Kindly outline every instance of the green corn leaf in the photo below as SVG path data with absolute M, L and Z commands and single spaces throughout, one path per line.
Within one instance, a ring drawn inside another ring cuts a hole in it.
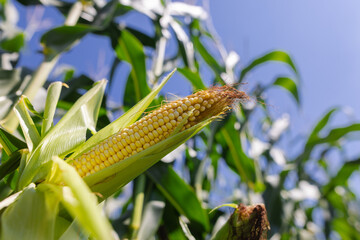
M 65 85 L 61 82 L 55 82 L 50 84 L 47 95 L 44 112 L 44 117 L 42 125 L 41 134 L 42 138 L 49 131 L 53 124 L 53 118 L 55 114 L 56 107 L 59 99 L 62 86 L 68 86 L 66 85 Z
M 0 143 L 7 155 L 9 155 L 19 149 L 22 149 L 27 147 L 26 143 L 16 137 L 10 133 L 0 126 Z
M 154 236 L 155 236 L 158 229 L 161 223 L 164 211 L 165 205 L 166 205 L 163 197 L 162 197 L 155 188 L 151 193 L 151 194 L 150 198 L 153 199 L 146 203 L 144 208 L 143 215 L 140 227 L 138 233 L 138 239 L 150 239 Z
M 255 167 L 254 160 L 248 157 L 243 150 L 240 138 L 239 132 L 234 128 L 235 118 L 231 117 L 220 131 L 220 135 L 217 136 L 222 138 L 222 143 L 224 147 L 228 148 L 228 156 L 226 160 L 229 166 L 240 176 L 243 181 L 248 183 L 250 187 L 255 188 L 262 183 L 256 183 L 260 180 L 256 176 L 256 171 Z
M 55 171 L 54 175 L 47 180 L 51 183 L 53 180 L 56 184 L 60 179 L 64 182 L 66 186 L 62 187 L 61 193 L 61 202 L 70 213 L 82 227 L 96 239 L 113 239 L 112 232 L 112 228 L 106 217 L 102 213 L 98 205 L 96 196 L 91 192 L 89 188 L 73 167 L 68 164 L 58 157 L 53 157 L 52 159 L 54 163 Z
M 29 184 L 37 174 L 36 180 L 43 178 L 47 173 L 46 169 L 42 170 L 47 162 L 50 161 L 51 157 L 57 155 L 65 155 L 71 151 L 77 146 L 85 141 L 86 137 L 86 133 L 88 129 L 95 131 L 95 128 L 97 117 L 103 96 L 106 84 L 106 80 L 103 80 L 96 83 L 94 87 L 81 97 L 54 127 L 46 135 L 31 154 L 28 164 L 25 168 L 19 182 L 19 187 L 20 189 Z
M 279 86 L 290 92 L 295 99 L 298 105 L 300 102 L 298 90 L 296 81 L 288 77 L 279 77 L 274 81 L 273 85 L 278 86 Z
M 1 239 L 53 239 L 56 216 L 58 211 L 58 207 L 59 199 L 50 191 L 43 191 L 32 184 L 19 195 L 14 203 L 9 206 L 1 216 Z
M 310 143 L 309 141 L 307 147 L 313 147 L 318 144 L 327 143 L 333 143 L 337 141 L 346 135 L 352 132 L 355 132 L 360 131 L 360 123 L 356 123 L 344 127 L 336 128 L 332 129 L 325 137 L 320 137 L 316 139 L 313 139 Z
M 167 204 L 165 208 L 163 218 L 165 223 L 163 226 L 167 233 L 168 239 L 184 240 L 188 240 L 188 239 L 183 232 L 179 222 L 179 214 L 172 205 L 168 204 Z
M 47 59 L 50 60 L 62 52 L 68 50 L 80 39 L 88 33 L 93 31 L 98 30 L 98 28 L 86 25 L 79 24 L 74 26 L 62 26 L 54 28 L 45 33 L 41 38 L 41 43 L 44 47 L 44 53 Z
M 159 163 L 150 169 L 146 172 L 155 183 L 157 187 L 172 205 L 177 209 L 179 213 L 185 215 L 198 230 L 199 227 L 206 231 L 209 230 L 209 222 L 208 217 L 201 205 L 200 201 L 198 199 L 194 190 L 180 178 L 174 170 L 165 164 Z
M 333 109 L 327 113 L 318 123 L 315 127 L 311 134 L 304 148 L 303 153 L 296 158 L 296 162 L 300 165 L 304 164 L 309 158 L 312 152 L 317 145 L 324 144 L 329 144 L 331 145 L 337 143 L 341 138 L 345 137 L 353 132 L 360 132 L 360 124 L 358 123 L 352 124 L 342 127 L 331 129 L 329 133 L 323 137 L 319 136 L 319 132 L 326 126 L 331 116 L 337 109 Z
M 23 32 L 19 32 L 14 36 L 13 37 L 2 40 L 0 44 L 0 47 L 6 51 L 13 52 L 19 52 L 24 45 L 25 41 L 25 35 Z
M 97 28 L 102 29 L 106 28 L 112 22 L 117 9 L 117 5 L 120 5 L 118 1 L 116 0 L 111 0 L 100 9 L 98 10 L 96 15 L 92 23 L 92 26 Z
M 207 49 L 201 42 L 198 36 L 193 38 L 193 43 L 195 48 L 199 53 L 204 60 L 215 73 L 217 75 L 225 71 L 225 68 L 219 64 L 213 56 L 209 53 Z
M 26 106 L 26 97 L 22 96 L 20 100 L 16 106 L 15 107 L 15 112 L 19 120 L 21 128 L 26 140 L 26 142 L 28 146 L 29 151 L 31 151 L 38 146 L 39 143 L 41 138 L 39 133 L 30 115 Z
M 17 152 L 13 152 L 6 161 L 3 161 L 3 158 L 2 161 L 2 162 L 0 166 L 0 180 L 1 180 L 7 175 L 13 172 L 19 167 L 22 154 L 21 155 L 21 151 L 15 151 Z
M 291 68 L 298 76 L 298 73 L 294 63 L 288 53 L 279 50 L 275 50 L 268 53 L 252 61 L 249 65 L 242 69 L 239 79 L 239 82 L 242 82 L 247 73 L 249 72 L 255 68 L 267 62 L 274 61 L 281 62 L 286 64 L 291 67 Z
M 141 43 L 142 45 L 147 46 L 153 48 L 157 47 L 156 46 L 156 42 L 155 37 L 152 37 L 148 35 L 143 32 L 139 31 L 134 28 L 129 27 L 131 26 L 126 26 L 125 29 L 138 39 Z
M 195 90 L 204 89 L 206 89 L 206 87 L 201 78 L 199 74 L 200 73 L 193 72 L 188 68 L 179 68 L 178 71 L 185 77 L 190 81 L 193 86 Z
M 323 188 L 323 195 L 325 196 L 332 190 L 337 186 L 346 186 L 348 180 L 354 171 L 359 170 L 360 164 L 360 157 L 359 159 L 351 161 L 345 162 L 344 164 L 337 173 L 336 176 L 331 179 Z
M 316 125 L 309 136 L 308 140 L 306 145 L 310 144 L 314 139 L 318 138 L 318 136 L 321 130 L 326 126 L 333 115 L 333 114 L 339 110 L 338 108 L 334 108 L 332 109 L 326 113 L 323 117 Z
M 359 239 L 360 237 L 360 233 L 358 229 L 356 227 L 349 223 L 349 221 L 347 217 L 343 217 L 341 218 L 337 218 L 333 220 L 332 219 L 332 224 L 333 228 L 339 235 L 340 239 L 348 240 L 355 239 Z
M 41 119 L 43 119 L 43 117 L 40 113 L 36 111 L 34 107 L 31 103 L 29 99 L 25 96 L 22 96 L 22 100 L 23 100 L 25 105 L 28 110 L 29 111 L 34 115 L 40 118 Z
M 73 239 L 82 240 L 88 240 L 89 238 L 89 234 L 83 229 L 79 226 L 79 223 L 75 220 L 70 224 L 67 223 L 69 222 L 62 222 L 63 226 L 57 226 L 60 225 L 58 220 L 61 217 L 59 217 L 56 222 L 58 224 L 56 227 L 60 228 L 62 227 L 63 229 L 55 229 L 59 231 L 58 234 L 62 234 L 59 237 L 54 239 L 63 240 Z M 66 227 L 68 228 L 64 229 Z M 57 233 L 56 231 L 55 234 Z
M 144 53 L 143 46 L 139 40 L 128 31 L 123 30 L 119 39 L 118 40 L 118 45 L 115 49 L 116 54 L 119 59 L 128 62 L 132 68 L 130 72 L 128 80 L 126 85 L 124 97 L 124 106 L 130 107 L 134 105 L 144 97 L 150 92 L 146 79 L 146 67 L 145 62 L 146 58 Z
M 85 240 L 89 238 L 88 234 L 86 234 L 86 238 L 85 237 L 82 233 L 82 229 L 80 228 L 75 220 L 73 221 L 72 222 L 58 215 L 56 219 L 55 226 L 54 239 L 60 240 L 75 239 L 84 239 L 82 238 L 83 236 Z
M 220 208 L 224 207 L 228 207 L 236 209 L 237 207 L 237 205 L 233 203 L 229 203 L 225 204 L 222 204 L 212 209 L 209 213 L 210 214 Z
M 133 107 L 116 120 L 95 134 L 77 149 L 69 158 L 75 158 L 88 150 L 93 146 L 99 143 L 114 134 L 118 132 L 122 129 L 130 125 L 136 121 L 146 109 L 150 104 L 155 97 L 170 78 L 176 70 L 175 68 L 169 75 L 165 77 L 165 78 L 159 86 L 153 89 L 151 93 L 150 93 Z

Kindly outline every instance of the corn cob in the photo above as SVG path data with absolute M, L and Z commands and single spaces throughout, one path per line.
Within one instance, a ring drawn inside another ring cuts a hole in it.
M 183 124 L 181 131 L 187 129 L 208 118 L 224 113 L 237 100 L 247 100 L 250 98 L 243 92 L 227 86 L 221 87 L 213 87 L 207 90 L 197 92 L 189 96 L 166 104 L 142 118 L 128 127 L 121 130 L 107 139 L 95 146 L 90 150 L 79 157 L 73 160 L 70 164 L 75 167 L 81 177 L 87 176 L 101 170 L 150 147 L 169 136 L 181 124 Z

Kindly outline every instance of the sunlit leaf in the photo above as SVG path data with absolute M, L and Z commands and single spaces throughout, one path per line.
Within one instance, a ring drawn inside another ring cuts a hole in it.
M 273 84 L 274 85 L 279 86 L 290 92 L 295 99 L 298 104 L 300 104 L 299 94 L 298 92 L 297 83 L 292 79 L 288 77 L 278 77 Z
M 35 185 L 32 185 L 27 188 L 18 196 L 16 201 L 5 210 L 1 217 L 1 239 L 53 239 L 54 230 L 56 215 L 57 215 L 59 199 L 51 192 L 47 191 L 43 191 L 40 189 L 35 187 Z
M 181 228 L 179 221 L 179 214 L 172 205 L 168 204 L 167 204 L 165 208 L 164 214 L 163 216 L 164 222 L 162 227 L 166 230 L 168 239 L 175 240 L 188 240 L 185 235 Z
M 133 107 L 116 120 L 98 132 L 89 139 L 77 149 L 71 156 L 71 158 L 74 158 L 85 152 L 91 148 L 91 147 L 107 138 L 116 133 L 122 129 L 130 125 L 136 121 L 150 104 L 155 97 L 161 89 L 167 82 L 169 80 L 176 70 L 173 70 L 169 75 L 165 77 L 161 84 L 152 90 L 152 92 L 148 94 L 145 98 L 140 101 Z
M 340 235 L 341 239 L 346 240 L 358 239 L 360 238 L 360 234 L 357 228 L 356 227 L 351 225 L 347 219 L 348 218 L 337 218 L 332 221 L 332 224 L 335 231 Z
M 307 143 L 306 147 L 311 148 L 318 144 L 327 143 L 333 143 L 337 141 L 346 135 L 352 132 L 360 131 L 360 125 L 359 123 L 355 123 L 344 127 L 336 128 L 332 129 L 327 135 L 323 137 L 319 137 L 312 139 Z
M 186 68 L 179 68 L 178 71 L 179 72 L 185 77 L 189 80 L 195 89 L 196 90 L 202 89 L 206 89 L 206 87 L 203 82 L 199 74 L 199 73 L 192 72 L 190 69 Z
M 54 239 L 62 240 L 73 239 L 82 239 L 80 235 L 81 233 L 81 229 L 75 221 L 72 222 L 68 220 L 63 217 L 57 216 L 55 224 Z
M 247 73 L 259 66 L 265 63 L 273 61 L 281 62 L 286 64 L 291 67 L 292 70 L 297 74 L 298 74 L 296 67 L 288 53 L 279 50 L 275 50 L 268 53 L 252 61 L 249 65 L 242 69 L 239 79 L 239 82 L 242 82 Z
M 33 120 L 29 114 L 25 98 L 27 97 L 23 96 L 22 97 L 15 107 L 14 110 L 19 120 L 22 131 L 26 140 L 27 145 L 30 152 L 31 151 L 37 147 L 41 139 L 38 131 Z
M 194 224 L 198 227 L 202 227 L 205 231 L 209 229 L 209 221 L 207 215 L 201 205 L 200 201 L 197 199 L 195 191 L 179 177 L 175 171 L 167 165 L 162 163 L 158 163 L 157 165 L 151 168 L 147 171 L 147 175 L 155 182 L 157 187 L 172 205 L 176 208 L 179 213 L 184 215 Z
M 98 205 L 96 196 L 92 193 L 86 184 L 73 167 L 69 165 L 61 159 L 57 157 L 52 158 L 55 168 L 56 168 L 54 176 L 55 183 L 61 179 L 66 184 L 59 194 L 62 195 L 61 201 L 65 207 L 70 213 L 81 225 L 85 229 L 93 236 L 97 239 L 112 239 L 112 228 L 108 221 L 102 213 Z M 51 184 L 52 181 L 51 176 L 48 180 Z
M 138 239 L 151 239 L 156 233 L 161 222 L 165 206 L 165 202 L 163 201 L 154 199 L 146 203 L 143 213 L 143 215 L 140 227 L 138 234 Z
M 27 147 L 26 143 L 16 137 L 4 129 L 0 126 L 0 143 L 3 148 L 8 155 L 9 155 L 19 149 L 22 149 Z
M 2 40 L 0 44 L 1 48 L 7 51 L 12 52 L 19 52 L 24 45 L 25 41 L 25 34 L 21 32 L 12 37 Z
M 61 89 L 64 84 L 61 82 L 55 82 L 51 84 L 50 85 L 48 89 L 47 95 L 44 112 L 42 127 L 41 132 L 41 136 L 44 137 L 45 135 L 50 129 L 53 125 L 53 119 L 55 114 L 56 108 L 60 95 Z
M 144 97 L 150 92 L 146 79 L 146 74 L 145 55 L 143 47 L 139 40 L 136 39 L 131 33 L 126 31 L 122 31 L 119 39 L 118 40 L 118 45 L 115 50 L 118 58 L 127 62 L 131 65 L 132 68 L 126 85 L 124 96 L 124 105 L 130 107 L 134 105 Z
M 50 30 L 44 34 L 41 38 L 41 43 L 44 47 L 44 53 L 47 59 L 51 59 L 60 53 L 71 48 L 76 42 L 88 33 L 99 29 L 94 27 L 86 25 L 76 25 L 74 26 L 61 26 Z
M 225 71 L 225 68 L 219 64 L 216 60 L 209 52 L 207 48 L 203 45 L 198 37 L 194 37 L 193 40 L 193 42 L 196 52 L 197 50 L 204 60 L 211 68 L 216 74 L 219 74 Z
M 243 181 L 248 183 L 250 187 L 256 188 L 255 182 L 257 182 L 255 169 L 254 160 L 248 157 L 243 150 L 240 139 L 240 133 L 234 129 L 235 120 L 233 116 L 225 125 L 220 131 L 222 137 L 224 141 L 224 147 L 228 149 L 228 154 L 226 160 L 229 166 L 241 177 Z
M 325 185 L 322 192 L 325 196 L 331 190 L 332 190 L 337 186 L 346 186 L 349 178 L 352 174 L 354 171 L 359 170 L 360 164 L 360 159 L 359 159 L 351 161 L 343 163 L 345 164 L 340 168 L 340 169 L 336 175 L 332 178 L 331 179 L 328 184 Z
M 308 140 L 308 144 L 315 139 L 319 137 L 318 136 L 320 132 L 328 123 L 330 119 L 337 110 L 338 112 L 338 109 L 337 108 L 333 108 L 324 115 L 322 119 L 318 122 L 310 134 Z
M 28 184 L 38 174 L 37 179 L 44 177 L 45 172 L 41 172 L 41 168 L 55 155 L 62 155 L 64 156 L 72 150 L 78 145 L 84 142 L 86 138 L 86 133 L 88 129 L 94 131 L 98 113 L 100 107 L 106 84 L 105 80 L 96 83 L 96 85 L 80 98 L 63 117 L 48 133 L 41 141 L 34 151 L 32 153 L 29 162 L 24 171 L 20 179 L 19 184 L 20 189 Z
M 2 162 L 0 166 L 0 180 L 1 180 L 7 175 L 11 173 L 17 169 L 19 167 L 21 158 L 22 155 L 20 151 L 15 151 L 17 152 L 13 152 L 5 162 L 3 158 L 2 157 Z
M 68 225 L 62 226 L 64 227 L 68 226 L 67 227 L 64 232 L 59 232 L 59 234 L 61 234 L 58 239 L 59 240 L 77 239 L 80 240 L 88 240 L 89 238 L 89 233 L 86 232 L 85 229 L 81 228 L 81 226 L 79 226 L 79 224 L 75 219 L 71 224 L 67 226 Z M 56 224 L 58 224 L 60 222 L 58 217 Z M 67 224 L 65 223 L 63 222 L 63 224 Z M 56 227 L 58 227 L 57 225 Z M 56 230 L 58 230 L 57 228 Z
M 25 96 L 22 96 L 21 102 L 22 101 L 24 101 L 24 103 L 28 111 L 29 111 L 34 115 L 37 117 L 40 117 L 38 118 L 43 119 L 43 117 L 40 113 L 36 111 L 34 107 L 31 103 L 29 99 Z
M 222 204 L 212 209 L 209 213 L 210 214 L 220 208 L 225 207 L 235 208 L 236 210 L 237 206 L 237 205 L 233 203 L 229 203 L 225 204 Z
M 107 27 L 113 19 L 114 17 L 114 15 L 117 9 L 117 5 L 119 4 L 119 1 L 115 0 L 111 0 L 100 9 L 97 13 L 94 20 L 93 19 L 92 26 L 95 27 L 96 27 L 100 29 L 103 29 Z

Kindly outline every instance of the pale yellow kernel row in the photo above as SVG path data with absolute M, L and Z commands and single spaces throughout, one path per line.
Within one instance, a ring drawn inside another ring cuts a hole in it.
M 210 93 L 205 91 L 202 91 L 188 97 L 165 105 L 159 109 L 154 111 L 133 124 L 95 146 L 89 151 L 73 161 L 71 163 L 82 177 L 92 174 L 101 170 L 150 147 L 169 136 L 186 117 L 182 130 L 192 127 L 202 120 L 201 114 L 212 107 L 214 103 L 218 102 L 221 98 L 216 96 L 215 92 Z

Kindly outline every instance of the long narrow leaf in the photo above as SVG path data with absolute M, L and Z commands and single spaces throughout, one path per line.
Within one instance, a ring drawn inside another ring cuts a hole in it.
M 318 122 L 310 134 L 307 143 L 308 141 L 307 145 L 314 139 L 318 137 L 318 135 L 323 128 L 327 125 L 330 119 L 337 110 L 338 112 L 338 109 L 337 108 L 333 108 L 324 115 L 322 119 Z
M 7 175 L 11 173 L 17 169 L 19 167 L 21 158 L 21 151 L 16 151 L 11 154 L 7 160 L 7 161 L 1 163 L 0 168 L 0 180 L 1 180 Z
M 198 37 L 194 37 L 193 39 L 193 43 L 196 50 L 197 50 L 204 60 L 215 73 L 215 74 L 219 75 L 221 73 L 225 71 L 225 68 L 219 64 L 213 56 L 208 52 L 207 48 L 203 45 Z
M 322 191 L 325 197 L 329 192 L 329 191 L 334 189 L 337 186 L 342 186 L 346 185 L 347 181 L 354 171 L 358 170 L 360 166 L 360 157 L 359 159 L 347 162 L 345 162 L 338 172 L 335 177 L 334 177 L 323 187 L 323 191 Z
M 51 59 L 60 53 L 71 48 L 73 44 L 74 44 L 80 39 L 88 33 L 92 31 L 99 30 L 98 28 L 87 25 L 79 25 L 81 24 L 73 26 L 62 26 L 54 28 L 45 33 L 41 38 L 41 42 L 44 47 L 44 53 L 47 59 Z
M 55 82 L 49 85 L 44 112 L 44 117 L 42 125 L 41 134 L 42 138 L 49 131 L 53 124 L 53 119 L 55 112 L 57 103 L 59 99 L 62 86 L 65 85 L 61 82 Z
M 41 189 L 35 188 L 35 184 L 27 188 L 18 196 L 16 201 L 6 209 L 1 218 L 1 239 L 53 239 L 55 221 L 58 209 L 58 205 L 59 201 L 53 193 L 48 191 L 42 191 Z
M 184 215 L 194 224 L 199 227 L 202 227 L 204 231 L 209 229 L 209 222 L 208 217 L 201 205 L 201 204 L 196 195 L 195 191 L 179 177 L 175 171 L 171 168 L 164 164 L 159 163 L 155 166 L 149 169 L 147 173 L 150 177 L 156 184 L 158 188 L 172 205 L 179 211 L 179 213 Z
M 119 131 L 135 122 L 141 115 L 150 104 L 155 97 L 171 77 L 177 69 L 174 69 L 169 75 L 165 77 L 165 78 L 160 85 L 153 89 L 151 93 L 150 93 L 133 107 L 125 113 L 119 118 L 95 134 L 75 151 L 70 158 L 74 158 L 80 155 L 88 150 L 93 146 Z
M 181 68 L 177 70 L 182 74 L 182 75 L 188 79 L 196 90 L 202 89 L 206 89 L 206 87 L 201 78 L 199 74 L 199 73 L 192 72 L 189 68 Z
M 165 206 L 165 202 L 162 200 L 150 200 L 145 206 L 143 216 L 138 234 L 138 239 L 150 239 L 155 235 L 162 220 L 162 218 Z
M 25 101 L 25 97 L 23 95 L 20 100 L 14 109 L 20 122 L 21 127 L 27 143 L 29 151 L 31 151 L 38 146 L 39 143 L 41 138 L 39 133 L 26 107 Z
M 57 155 L 65 155 L 72 150 L 78 145 L 85 142 L 87 129 L 94 130 L 99 110 L 106 85 L 106 80 L 103 80 L 98 83 L 78 100 L 68 112 L 64 116 L 49 132 L 42 140 L 35 150 L 32 153 L 27 166 L 25 168 L 19 182 L 19 187 L 20 189 L 29 184 L 36 175 L 36 180 L 43 178 L 47 173 L 41 170 L 49 160 L 50 161 L 51 157 Z
M 300 100 L 298 91 L 297 82 L 292 79 L 288 77 L 279 77 L 274 81 L 273 85 L 278 86 L 279 86 L 290 92 L 295 99 L 298 105 L 299 103 L 300 105 Z
M 239 78 L 239 82 L 242 82 L 247 73 L 249 72 L 258 66 L 271 61 L 276 61 L 284 63 L 291 67 L 292 70 L 297 74 L 298 74 L 296 67 L 288 53 L 279 50 L 275 50 L 260 57 L 251 62 L 251 63 L 242 70 Z
M 140 41 L 129 32 L 123 30 L 120 37 L 118 41 L 118 45 L 115 50 L 116 53 L 119 59 L 128 62 L 132 67 L 126 86 L 124 97 L 124 106 L 132 106 L 139 101 L 148 94 L 150 90 L 147 84 L 146 77 L 146 69 L 145 60 L 146 60 L 144 51 L 143 46 Z
M 7 155 L 9 155 L 19 149 L 22 149 L 27 147 L 26 143 L 16 137 L 10 133 L 0 126 L 0 143 Z
M 103 215 L 100 208 L 97 205 L 97 200 L 96 196 L 92 193 L 86 184 L 81 177 L 77 174 L 76 170 L 61 159 L 57 157 L 53 157 L 52 159 L 57 169 L 60 173 L 62 179 L 66 185 L 62 191 L 62 202 L 66 208 L 81 225 L 85 229 L 94 237 L 97 239 L 113 239 L 112 234 L 112 229 L 110 224 L 106 218 Z
M 230 167 L 241 177 L 243 181 L 248 183 L 250 187 L 254 187 L 257 180 L 256 175 L 254 160 L 248 157 L 245 153 L 241 144 L 239 132 L 234 129 L 235 118 L 231 118 L 221 130 L 219 137 L 222 136 L 225 146 L 224 144 L 225 149 L 228 148 L 228 156 L 226 160 Z

